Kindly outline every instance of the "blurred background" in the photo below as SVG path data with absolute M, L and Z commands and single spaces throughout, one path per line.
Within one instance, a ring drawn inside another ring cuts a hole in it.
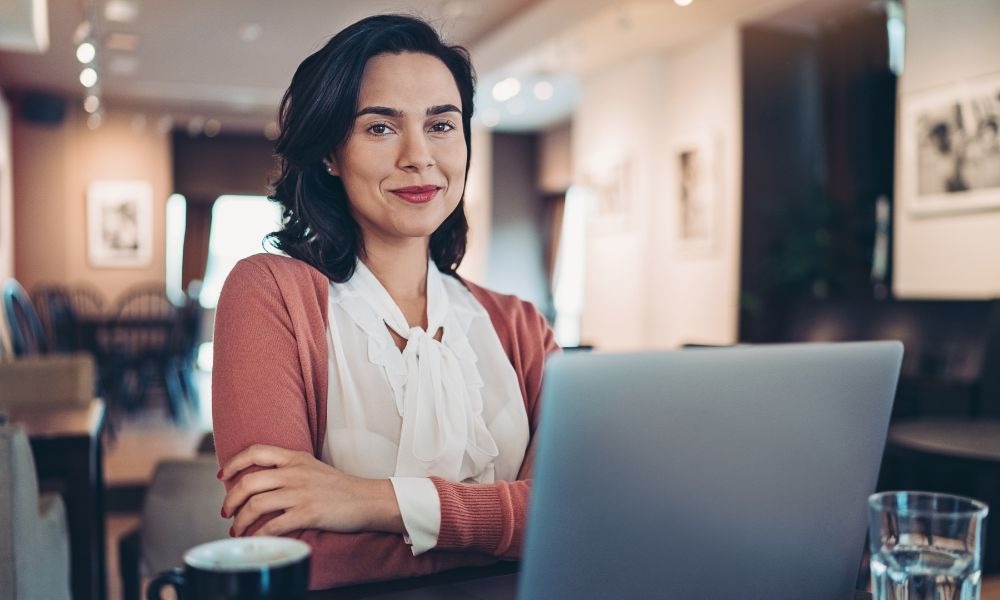
M 158 463 L 210 452 L 212 320 L 221 283 L 236 260 L 262 250 L 262 236 L 278 227 L 278 209 L 264 197 L 274 168 L 277 105 L 298 63 L 343 27 L 370 13 L 401 12 L 426 17 L 450 41 L 469 48 L 478 76 L 471 170 L 466 194 L 471 246 L 459 272 L 475 282 L 531 300 L 552 321 L 561 345 L 611 351 L 671 349 L 692 345 L 900 338 L 907 347 L 893 425 L 933 423 L 913 444 L 900 441 L 898 462 L 883 468 L 883 484 L 918 485 L 988 496 L 997 492 L 998 430 L 968 433 L 1000 415 L 1000 110 L 1000 2 L 985 0 L 434 0 L 422 1 L 266 0 L 0 0 L 0 280 L 14 281 L 39 318 L 35 334 L 8 311 L 6 357 L 83 351 L 93 357 L 95 393 L 106 401 L 105 470 L 109 558 L 105 586 L 119 594 L 117 540 L 137 525 Z M 962 424 L 945 434 L 941 422 Z

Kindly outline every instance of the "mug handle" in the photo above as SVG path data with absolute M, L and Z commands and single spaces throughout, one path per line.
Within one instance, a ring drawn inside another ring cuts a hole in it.
M 147 600 L 161 600 L 161 588 L 172 585 L 177 593 L 179 598 L 183 599 L 184 571 L 180 568 L 176 568 L 171 571 L 166 571 L 160 574 L 153 579 L 148 586 L 146 596 Z

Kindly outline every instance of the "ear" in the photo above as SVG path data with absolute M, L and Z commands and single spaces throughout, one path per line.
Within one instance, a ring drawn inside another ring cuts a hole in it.
M 332 176 L 339 176 L 339 170 L 336 163 L 335 157 L 332 155 L 324 159 L 323 158 L 323 163 L 328 173 Z

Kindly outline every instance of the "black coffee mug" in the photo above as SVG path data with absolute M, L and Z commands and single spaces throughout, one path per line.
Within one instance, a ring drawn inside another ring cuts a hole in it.
M 221 540 L 199 545 L 187 551 L 183 558 L 184 566 L 158 575 L 147 587 L 147 600 L 160 600 L 161 588 L 173 585 L 180 600 L 305 600 L 308 588 L 310 549 L 304 542 L 287 538 L 273 537 L 246 537 Z

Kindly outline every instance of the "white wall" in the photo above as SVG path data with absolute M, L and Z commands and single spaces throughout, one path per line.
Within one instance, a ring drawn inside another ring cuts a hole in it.
M 897 188 L 894 251 L 894 294 L 904 298 L 986 298 L 1000 295 L 1000 210 L 917 219 L 906 212 L 903 179 L 903 149 L 897 142 L 896 183 Z M 898 85 L 900 117 L 912 95 L 957 85 L 974 78 L 1000 73 L 1000 3 L 995 0 L 907 0 L 906 5 L 906 41 L 905 68 Z
M 572 142 L 574 181 L 598 187 L 616 165 L 629 161 L 634 171 L 632 205 L 625 219 L 597 211 L 589 228 L 584 312 L 581 328 L 582 341 L 610 351 L 674 347 L 684 342 L 731 343 L 737 339 L 737 321 L 740 178 L 740 103 L 739 36 L 735 25 L 666 53 L 647 54 L 588 76 L 582 82 L 581 103 L 574 117 Z M 679 250 L 676 236 L 677 180 L 673 151 L 680 140 L 705 134 L 714 137 L 716 150 L 718 230 L 711 250 L 693 254 Z

